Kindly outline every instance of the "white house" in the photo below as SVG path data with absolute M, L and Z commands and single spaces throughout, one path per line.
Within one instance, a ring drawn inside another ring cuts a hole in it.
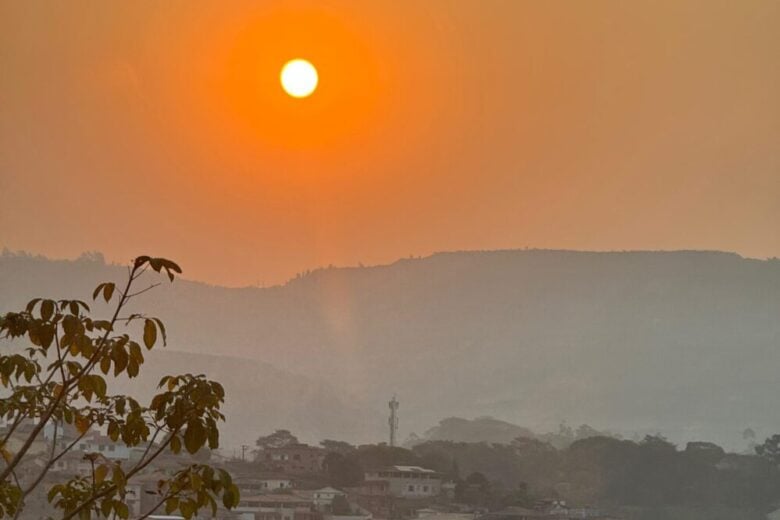
M 114 442 L 110 438 L 95 431 L 88 434 L 77 443 L 76 449 L 84 453 L 98 453 L 109 459 L 125 461 L 130 459 L 130 448 L 120 441 Z
M 258 474 L 250 476 L 240 477 L 234 479 L 242 495 L 254 495 L 282 490 L 290 489 L 294 488 L 294 480 L 288 476 L 273 474 Z
M 262 520 L 321 520 L 321 515 L 314 510 L 312 501 L 293 495 L 281 495 L 267 494 L 269 495 L 241 496 L 238 506 L 233 510 L 241 519 Z
M 312 495 L 312 499 L 315 506 L 318 510 L 328 510 L 336 496 L 347 496 L 344 492 L 332 487 L 326 487 L 314 491 Z
M 419 498 L 437 496 L 441 493 L 441 477 L 433 470 L 415 466 L 392 466 L 366 472 L 365 481 L 386 481 L 389 486 L 389 493 L 394 496 L 408 498 Z

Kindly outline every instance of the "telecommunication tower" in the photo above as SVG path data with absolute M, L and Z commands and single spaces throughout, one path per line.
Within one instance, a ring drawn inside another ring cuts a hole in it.
M 388 404 L 390 411 L 390 416 L 388 421 L 390 434 L 389 439 L 389 445 L 394 448 L 396 441 L 396 435 L 398 427 L 398 422 L 397 411 L 399 407 L 399 403 L 394 395 L 392 399 Z

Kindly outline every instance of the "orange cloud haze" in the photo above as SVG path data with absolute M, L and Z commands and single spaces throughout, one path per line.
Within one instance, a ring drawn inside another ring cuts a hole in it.
M 586 249 L 683 248 L 727 249 L 754 256 L 780 256 L 780 4 L 774 1 L 550 2 L 431 0 L 424 2 L 149 2 L 1 3 L 0 14 L 0 244 L 61 257 L 96 249 L 121 262 L 142 251 L 178 259 L 189 277 L 232 285 L 279 282 L 301 270 L 325 264 L 377 263 L 440 250 L 521 247 L 525 246 Z M 284 95 L 277 80 L 282 63 L 297 56 L 311 60 L 320 70 L 320 86 L 312 97 L 299 101 Z

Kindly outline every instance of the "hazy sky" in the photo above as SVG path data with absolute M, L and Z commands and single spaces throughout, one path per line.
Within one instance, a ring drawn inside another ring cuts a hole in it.
M 780 256 L 780 8 L 779 1 L 475 1 L 233 2 L 0 2 L 0 245 L 61 257 L 98 249 L 117 262 L 139 254 L 165 255 L 180 262 L 189 278 L 230 285 L 280 282 L 300 270 L 328 264 L 380 263 L 439 250 L 529 247 L 592 249 L 725 249 L 756 257 Z M 320 71 L 320 88 L 305 101 L 285 97 L 277 81 L 282 63 L 296 57 L 309 58 Z

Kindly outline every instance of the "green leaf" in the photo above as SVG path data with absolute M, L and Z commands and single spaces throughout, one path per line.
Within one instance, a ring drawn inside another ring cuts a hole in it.
M 167 336 L 165 327 L 163 322 L 158 318 L 153 318 L 159 329 L 162 336 L 163 344 L 165 347 L 167 344 Z
M 112 482 L 116 485 L 118 489 L 123 490 L 126 484 L 126 478 L 124 473 L 120 466 L 116 465 L 113 469 Z
M 90 426 L 90 422 L 88 418 L 78 415 L 75 418 L 75 425 L 79 433 L 82 434 L 88 430 Z
M 130 359 L 127 366 L 127 373 L 128 377 L 133 378 L 137 377 L 140 371 L 138 363 L 133 359 Z
M 195 512 L 195 506 L 189 501 L 181 501 L 179 505 L 179 509 L 181 514 L 184 518 L 188 520 L 192 517 Z
M 115 290 L 115 284 L 113 283 L 105 283 L 103 289 L 103 296 L 106 302 L 109 302 Z
M 36 298 L 34 299 L 29 301 L 26 307 L 26 311 L 28 312 L 32 312 L 34 308 L 37 304 L 39 302 L 43 299 L 39 298 Z
M 179 454 L 181 450 L 182 445 L 181 444 L 181 440 L 179 436 L 173 436 L 170 443 L 170 447 L 171 451 L 175 454 Z
M 104 465 L 99 465 L 95 470 L 95 480 L 96 484 L 101 484 L 105 479 L 108 473 L 108 467 Z
M 100 398 L 106 397 L 107 385 L 105 379 L 98 375 L 92 375 L 88 377 L 90 377 L 92 381 L 91 387 L 94 389 L 96 395 Z
M 153 347 L 156 341 L 157 337 L 157 329 L 154 321 L 150 319 L 146 319 L 144 326 L 144 332 L 143 337 L 145 346 L 149 349 Z
M 232 508 L 234 500 L 234 496 L 233 493 L 232 488 L 231 488 L 224 491 L 222 499 L 223 505 L 227 508 Z
M 54 301 L 46 299 L 42 302 L 41 307 L 41 318 L 45 321 L 49 321 L 54 313 L 55 306 Z
M 190 454 L 194 454 L 203 446 L 207 439 L 205 430 L 199 421 L 190 421 L 187 426 L 184 436 L 184 443 L 185 447 Z
M 103 373 L 104 374 L 108 374 L 110 370 L 111 362 L 111 360 L 109 356 L 105 356 L 101 359 L 100 364 L 100 369 Z
M 167 500 L 165 506 L 165 511 L 167 515 L 169 515 L 178 509 L 179 503 L 179 501 L 177 497 L 172 497 Z
M 142 364 L 144 361 L 144 357 L 141 349 L 139 345 L 134 342 L 129 342 L 129 352 L 131 359 L 135 360 L 137 364 Z
M 119 375 L 127 366 L 129 358 L 127 353 L 124 348 L 121 344 L 117 344 L 113 349 L 111 353 L 111 356 L 114 362 L 114 376 Z
M 161 269 L 163 264 L 163 259 L 159 258 L 152 258 L 148 261 L 153 270 L 159 273 Z
M 178 274 L 182 274 L 182 270 L 179 265 L 172 261 L 167 259 L 159 259 L 162 261 L 162 265 L 167 269 L 169 269 L 177 273 Z
M 107 498 L 102 501 L 101 506 L 101 513 L 102 513 L 104 517 L 108 518 L 113 508 L 113 499 L 109 498 Z

